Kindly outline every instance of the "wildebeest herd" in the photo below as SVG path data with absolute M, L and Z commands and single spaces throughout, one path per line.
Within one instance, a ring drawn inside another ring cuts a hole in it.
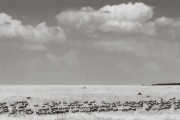
M 71 102 L 61 101 L 53 101 L 45 103 L 42 103 L 42 105 L 34 104 L 32 109 L 27 105 L 29 105 L 28 100 L 33 99 L 30 97 L 26 97 L 27 100 L 15 102 L 8 105 L 7 104 L 6 102 L 1 102 L 0 105 L 0 114 L 8 114 L 8 116 L 27 115 L 33 115 L 31 114 L 40 115 L 52 115 L 56 114 L 81 113 L 87 113 L 89 114 L 95 112 L 101 113 L 102 112 L 128 112 L 133 112 L 141 110 L 148 111 L 159 111 L 163 110 L 174 109 L 175 110 L 180 109 L 180 99 L 178 100 L 177 101 L 175 97 L 170 99 L 166 101 L 161 98 L 159 101 L 155 100 L 128 101 L 122 102 L 121 101 L 113 102 L 99 101 L 98 103 L 94 100 L 82 101 L 84 102 L 76 101 Z M 140 93 L 137 95 L 141 95 Z

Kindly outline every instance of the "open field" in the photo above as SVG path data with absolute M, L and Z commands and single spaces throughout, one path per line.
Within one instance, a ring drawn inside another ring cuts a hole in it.
M 162 97 L 163 101 L 169 101 L 172 97 L 177 102 L 180 98 L 180 86 L 0 86 L 0 103 L 6 102 L 7 106 L 18 101 L 27 101 L 28 105 L 27 107 L 33 110 L 37 110 L 33 105 L 39 105 L 40 109 L 44 103 L 52 103 L 52 101 L 57 102 L 62 101 L 60 102 L 66 101 L 67 103 L 71 103 L 77 100 L 79 103 L 83 103 L 86 101 L 96 101 L 96 104 L 100 106 L 104 100 L 107 103 L 115 103 L 119 101 L 124 104 L 127 101 L 146 101 L 155 100 L 160 103 Z M 35 114 L 30 115 L 26 115 L 8 116 L 8 113 L 2 114 L 0 115 L 0 119 L 5 120 L 180 120 L 180 110 L 178 109 L 174 110 L 174 104 L 170 109 L 158 110 L 145 110 L 145 107 L 141 109 L 137 109 L 136 111 L 130 111 L 126 112 L 118 111 L 103 112 L 83 113 L 77 112 L 79 113 L 72 113 L 53 115 L 41 115 L 39 116 Z M 138 95 L 139 91 L 143 95 Z M 25 98 L 30 96 L 30 99 Z M 87 87 L 84 90 L 83 87 Z

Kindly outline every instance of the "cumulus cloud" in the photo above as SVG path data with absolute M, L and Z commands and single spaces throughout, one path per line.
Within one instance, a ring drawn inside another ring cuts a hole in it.
M 72 35 L 76 36 L 81 35 L 96 38 L 105 37 L 102 35 L 106 34 L 111 35 L 119 35 L 120 37 L 126 35 L 128 36 L 136 34 L 137 35 L 154 36 L 159 39 L 176 39 L 179 37 L 180 25 L 180 19 L 176 18 L 169 18 L 163 17 L 157 18 L 154 20 L 150 19 L 153 18 L 154 10 L 153 12 L 154 7 L 152 6 L 145 5 L 144 3 L 137 3 L 133 4 L 131 3 L 127 3 L 129 4 L 111 5 L 113 6 L 107 5 L 103 7 L 98 10 L 96 10 L 90 7 L 84 7 L 79 10 L 72 10 L 61 12 L 58 16 L 57 14 L 56 18 L 60 26 L 62 26 L 66 32 L 73 33 Z
M 142 3 L 137 3 L 133 4 L 131 3 L 127 3 L 129 4 L 124 4 L 109 6 L 110 5 L 105 6 L 98 10 L 94 10 L 93 8 L 89 7 L 83 7 L 82 9 L 75 11 L 67 11 L 63 12 L 56 16 L 58 23 L 66 29 L 70 31 L 73 30 L 77 30 L 84 33 L 91 33 L 96 31 L 106 32 L 127 33 L 141 33 L 153 35 L 155 32 L 153 25 L 155 25 L 151 22 L 148 22 L 149 19 L 152 18 L 153 14 L 153 7 L 148 6 Z
M 65 39 L 64 31 L 59 26 L 57 27 L 47 27 L 45 23 L 41 23 L 34 27 L 30 25 L 25 26 L 21 24 L 21 21 L 17 20 L 13 20 L 10 16 L 4 13 L 1 13 L 0 16 L 0 37 L 7 38 L 21 38 L 25 40 L 33 41 L 38 42 L 48 42 L 52 40 L 60 41 L 64 41 Z
M 173 18 L 159 17 L 161 18 L 157 18 L 154 23 L 155 23 L 155 26 L 158 33 L 161 38 L 170 39 L 179 39 L 180 35 L 179 33 L 180 31 L 180 18 Z
M 112 20 L 125 21 L 133 21 L 144 22 L 146 21 L 153 16 L 153 12 L 152 10 L 153 8 L 142 3 L 138 3 L 132 4 L 133 3 L 130 3 L 126 4 L 114 5 L 112 6 L 108 5 L 104 7 L 99 10 L 101 12 L 106 12 L 110 14 L 111 15 L 106 17 L 110 17 Z

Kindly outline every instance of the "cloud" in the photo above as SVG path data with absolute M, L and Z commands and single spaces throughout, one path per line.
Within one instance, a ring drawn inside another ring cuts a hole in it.
M 132 4 L 133 3 L 128 3 L 129 4 L 112 5 L 114 6 L 107 5 L 99 10 L 101 12 L 106 12 L 110 14 L 110 16 L 109 15 L 106 17 L 109 17 L 113 20 L 124 21 L 131 21 L 144 22 L 151 18 L 153 16 L 153 12 L 152 10 L 153 8 L 142 3 L 138 3 Z
M 41 23 L 34 27 L 30 25 L 25 26 L 21 24 L 21 21 L 17 20 L 13 20 L 10 16 L 4 13 L 1 13 L 0 16 L 0 37 L 3 38 L 20 38 L 26 40 L 30 42 L 43 42 L 45 43 L 51 41 L 64 41 L 65 39 L 65 35 L 63 29 L 62 30 L 59 26 L 55 27 L 47 27 L 45 23 Z
M 154 21 L 156 29 L 156 30 L 158 33 L 158 37 L 162 38 L 163 39 L 175 40 L 179 39 L 180 35 L 179 33 L 180 31 L 180 18 L 171 18 L 162 17 L 158 18 Z
M 62 12 L 56 16 L 56 18 L 59 24 L 68 34 L 73 39 L 80 39 L 80 38 L 87 39 L 90 37 L 92 39 L 99 39 L 103 38 L 107 36 L 112 37 L 116 36 L 120 39 L 124 36 L 128 37 L 129 36 L 134 36 L 132 35 L 141 36 L 154 37 L 157 39 L 178 39 L 180 30 L 180 19 L 178 18 L 169 18 L 163 17 L 152 19 L 153 18 L 154 10 L 153 12 L 154 7 L 152 6 L 145 5 L 144 3 L 139 3 L 131 4 L 133 3 L 129 3 L 109 6 L 111 5 L 107 5 L 103 7 L 98 10 L 96 10 L 90 7 L 84 7 L 79 10 L 71 10 Z M 77 38 L 77 36 L 81 37 Z
M 95 32 L 106 32 L 127 33 L 141 33 L 148 34 L 152 35 L 156 33 L 153 27 L 154 24 L 152 22 L 148 22 L 149 19 L 152 18 L 153 14 L 153 7 L 148 6 L 142 3 L 137 3 L 133 4 L 131 3 L 127 3 L 129 4 L 124 4 L 109 6 L 110 5 L 105 6 L 98 10 L 94 10 L 93 8 L 89 7 L 83 7 L 82 9 L 74 11 L 66 11 L 62 12 L 58 15 L 56 17 L 60 26 L 61 26 L 67 30 L 70 31 L 77 30 L 80 34 L 84 33 L 89 34 Z
M 46 50 L 47 49 L 44 45 L 40 44 L 24 44 L 21 48 L 21 49 L 26 50 L 34 51 L 35 50 Z

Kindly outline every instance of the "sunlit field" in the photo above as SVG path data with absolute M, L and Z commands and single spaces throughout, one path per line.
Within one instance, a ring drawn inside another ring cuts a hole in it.
M 135 111 L 128 111 L 126 112 L 122 111 L 122 106 L 118 107 L 117 111 L 112 110 L 104 112 L 104 111 L 100 112 L 96 111 L 97 112 L 77 112 L 75 113 L 69 112 L 65 114 L 38 115 L 34 113 L 30 115 L 24 114 L 10 115 L 7 113 L 0 114 L 0 120 L 180 120 L 180 109 L 174 109 L 176 104 L 180 98 L 180 86 L 21 86 L 0 86 L 0 103 L 6 102 L 6 104 L 9 108 L 9 112 L 11 112 L 10 104 L 20 101 L 27 101 L 28 104 L 27 109 L 30 109 L 34 111 L 41 109 L 44 103 L 61 102 L 63 105 L 63 102 L 67 102 L 67 105 L 76 101 L 80 103 L 95 101 L 95 105 L 102 105 L 102 101 L 109 103 L 114 103 L 121 102 L 121 105 L 127 101 L 136 101 L 134 102 L 143 101 L 148 101 L 152 100 L 152 101 L 156 100 L 157 102 L 166 101 L 170 101 L 172 105 L 169 109 L 153 110 L 154 108 L 150 110 L 146 110 L 147 106 L 148 105 L 144 105 L 144 107 L 136 109 Z M 34 105 L 40 105 L 37 109 Z M 141 92 L 141 95 L 137 94 Z M 27 99 L 28 96 L 31 99 Z

